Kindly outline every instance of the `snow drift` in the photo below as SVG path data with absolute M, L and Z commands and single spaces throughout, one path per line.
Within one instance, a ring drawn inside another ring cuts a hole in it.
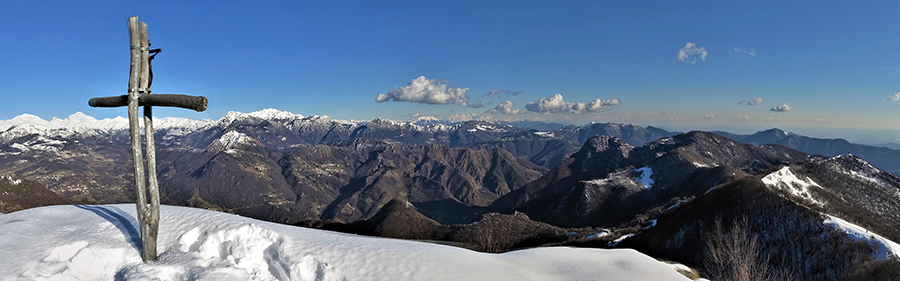
M 223 213 L 184 207 L 162 206 L 159 241 L 160 256 L 156 262 L 142 263 L 139 256 L 140 238 L 133 204 L 79 206 L 65 205 L 36 208 L 0 215 L 0 280 L 318 280 L 687 280 L 670 266 L 630 249 L 539 248 L 499 254 L 486 254 L 449 246 L 409 241 L 351 235 L 270 223 Z

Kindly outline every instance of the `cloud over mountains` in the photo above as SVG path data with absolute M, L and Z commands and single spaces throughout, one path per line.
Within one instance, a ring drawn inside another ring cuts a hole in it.
M 763 103 L 764 100 L 761 98 L 752 98 L 750 99 L 749 99 L 738 102 L 738 104 L 743 105 L 747 105 L 751 106 L 756 105 Z
M 611 106 L 617 105 L 621 102 L 616 98 L 603 100 L 597 99 L 588 103 L 581 102 L 577 103 L 565 102 L 561 94 L 556 94 L 548 98 L 541 98 L 528 103 L 525 107 L 528 111 L 547 114 L 550 113 L 571 113 L 578 114 L 590 112 L 598 112 L 606 109 Z
M 787 103 L 782 104 L 784 105 L 776 106 L 770 109 L 770 111 L 777 112 L 788 112 L 792 110 L 794 108 L 790 107 Z
M 513 109 L 514 103 L 508 100 L 503 102 L 502 102 L 497 106 L 487 111 L 487 113 L 492 114 L 499 114 L 512 115 L 519 114 L 520 110 L 518 109 Z
M 404 86 L 392 88 L 387 94 L 379 93 L 376 98 L 376 102 L 386 102 L 390 101 L 397 102 L 408 102 L 432 104 L 456 104 L 465 107 L 471 107 L 468 103 L 469 96 L 466 93 L 470 88 L 460 88 L 448 87 L 446 80 L 434 79 L 428 79 L 424 76 L 420 76 Z M 479 107 L 480 103 L 476 103 L 474 107 Z

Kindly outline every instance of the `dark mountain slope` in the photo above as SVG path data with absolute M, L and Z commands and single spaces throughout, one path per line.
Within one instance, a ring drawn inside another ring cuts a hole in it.
M 323 219 L 338 219 L 348 222 L 371 216 L 392 199 L 401 199 L 425 206 L 436 206 L 428 202 L 450 202 L 467 207 L 486 206 L 501 196 L 540 176 L 537 166 L 515 158 L 508 152 L 502 149 L 476 150 L 435 145 L 418 145 L 406 146 L 375 140 L 355 140 L 350 142 L 299 148 L 290 152 L 282 162 L 285 177 L 298 197 L 298 202 L 321 212 Z M 437 219 L 456 216 L 439 210 L 428 210 Z
M 294 222 L 304 218 L 303 208 L 295 202 L 296 196 L 281 174 L 282 170 L 277 161 L 283 156 L 280 152 L 269 148 L 250 136 L 234 131 L 229 131 L 212 142 L 200 152 L 182 150 L 178 151 L 166 150 L 159 156 L 163 160 L 159 173 L 162 201 L 167 204 L 185 205 L 230 212 L 256 218 L 279 222 Z
M 586 142 L 583 148 L 539 179 L 495 201 L 490 207 L 491 211 L 508 213 L 514 210 L 526 213 L 533 219 L 561 226 L 613 226 L 631 219 L 635 215 L 669 201 L 673 197 L 699 194 L 720 183 L 724 183 L 746 174 L 754 174 L 782 163 L 792 163 L 806 160 L 808 155 L 780 146 L 758 146 L 741 144 L 711 133 L 695 131 L 670 138 L 658 140 L 636 149 L 619 138 L 603 136 L 593 137 Z
M 417 211 L 413 205 L 402 200 L 394 199 L 385 204 L 375 215 L 367 219 L 348 224 L 332 223 L 321 225 L 320 228 L 357 234 L 405 239 L 434 241 L 481 251 L 499 253 L 512 249 L 538 246 L 550 243 L 556 243 L 564 241 L 570 237 L 568 230 L 543 223 L 532 221 L 525 215 L 521 213 L 507 215 L 492 213 L 484 215 L 474 223 L 464 224 L 442 225 L 426 217 Z
M 64 204 L 70 204 L 70 202 L 63 199 L 39 183 L 13 175 L 0 176 L 0 213 L 9 213 L 29 208 L 44 206 Z
M 809 162 L 791 166 L 777 167 L 757 175 L 747 176 L 720 186 L 684 204 L 671 208 L 656 218 L 655 226 L 644 229 L 634 236 L 623 241 L 618 246 L 638 249 L 655 256 L 676 260 L 702 267 L 708 249 L 706 239 L 715 233 L 713 227 L 720 220 L 725 233 L 737 224 L 743 234 L 756 238 L 760 244 L 756 252 L 769 259 L 768 264 L 771 268 L 788 272 L 798 280 L 814 280 L 833 279 L 851 274 L 855 269 L 869 267 L 873 262 L 873 246 L 825 224 L 823 213 L 834 215 L 860 225 L 868 225 L 869 229 L 886 237 L 896 237 L 896 224 L 888 217 L 880 217 L 878 206 L 887 203 L 888 198 L 871 200 L 870 206 L 854 203 L 869 197 L 865 194 L 897 187 L 888 185 L 857 187 L 866 190 L 855 194 L 836 194 L 832 192 L 845 187 L 838 187 L 838 181 L 824 181 L 821 176 L 827 174 L 839 178 L 849 178 L 826 166 L 834 162 L 827 159 L 814 159 Z M 747 224 L 740 224 L 745 218 Z

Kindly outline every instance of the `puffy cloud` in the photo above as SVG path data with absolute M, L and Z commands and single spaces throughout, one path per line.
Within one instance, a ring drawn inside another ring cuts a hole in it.
M 761 98 L 752 98 L 750 99 L 749 99 L 738 102 L 738 104 L 743 105 L 747 105 L 751 106 L 756 105 L 763 103 L 764 100 Z
M 516 96 L 522 93 L 521 91 L 515 91 L 503 89 L 504 90 L 499 89 L 495 89 L 485 94 L 485 96 L 492 97 L 502 95 Z
M 616 99 L 609 99 L 603 100 L 597 99 L 588 103 L 573 103 L 564 101 L 561 94 L 556 94 L 548 98 L 541 98 L 528 103 L 525 107 L 528 111 L 542 113 L 573 113 L 578 114 L 590 112 L 598 112 L 604 110 L 610 106 L 618 105 L 620 102 Z
M 466 92 L 470 88 L 458 88 L 448 87 L 445 80 L 433 79 L 427 79 L 423 75 L 409 82 L 406 86 L 396 87 L 393 88 L 386 94 L 379 93 L 376 98 L 376 102 L 385 102 L 389 101 L 400 102 L 411 102 L 433 104 L 457 104 L 465 107 L 469 106 Z
M 493 108 L 486 112 L 487 113 L 492 114 L 497 113 L 501 114 L 512 115 L 519 114 L 520 109 L 513 109 L 514 103 L 508 100 L 503 102 L 502 102 L 497 106 Z
M 790 107 L 787 103 L 782 104 L 784 105 L 776 106 L 770 109 L 770 111 L 777 112 L 787 112 L 792 110 L 794 108 Z
M 477 114 L 453 114 L 447 118 L 448 121 L 453 122 L 461 122 L 474 120 L 478 118 L 480 116 Z
M 693 42 L 689 42 L 682 48 L 681 48 L 678 54 L 678 60 L 684 62 L 692 64 L 696 63 L 698 57 L 705 61 L 706 55 L 707 57 L 707 52 L 704 47 L 697 47 Z
M 883 99 L 883 101 L 896 101 L 900 100 L 900 92 L 896 93 L 893 96 Z
M 735 119 L 737 121 L 743 122 L 748 121 L 752 120 L 750 119 L 752 118 L 746 115 L 742 115 L 744 116 L 741 116 Z
M 705 119 L 715 119 L 715 116 L 714 115 L 706 114 L 702 117 Z
M 744 55 L 754 56 L 756 55 L 755 51 L 752 47 L 749 51 L 747 50 L 735 47 L 733 51 L 739 53 L 741 57 L 746 56 Z

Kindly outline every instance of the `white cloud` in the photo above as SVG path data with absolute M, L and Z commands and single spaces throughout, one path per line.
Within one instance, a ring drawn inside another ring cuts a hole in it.
M 486 112 L 487 113 L 491 114 L 496 113 L 502 114 L 511 115 L 519 114 L 520 109 L 513 109 L 514 103 L 508 100 L 503 102 L 502 102 L 497 106 Z
M 706 55 L 707 57 L 707 52 L 704 47 L 697 47 L 693 42 L 689 42 L 682 48 L 681 48 L 678 54 L 678 60 L 684 62 L 692 64 L 696 63 L 698 57 L 705 61 Z
M 598 112 L 606 109 L 611 106 L 617 105 L 620 103 L 616 98 L 603 100 L 597 99 L 588 103 L 573 103 L 564 101 L 561 94 L 556 94 L 548 98 L 542 98 L 528 103 L 525 107 L 528 111 L 548 114 L 549 113 L 573 113 L 578 114 L 590 112 Z
M 747 50 L 735 47 L 733 51 L 739 53 L 741 57 L 746 56 L 744 55 L 755 56 L 756 54 L 756 53 L 754 49 L 752 48 L 749 50 Z
M 504 90 L 499 89 L 495 89 L 485 94 L 485 96 L 492 97 L 502 95 L 516 96 L 522 93 L 521 91 L 515 91 L 503 89 Z
M 738 102 L 738 104 L 743 105 L 747 105 L 751 106 L 756 105 L 763 103 L 764 100 L 761 98 L 752 98 L 750 99 L 749 99 Z
M 744 116 L 741 116 L 735 119 L 737 121 L 738 121 L 742 122 L 751 120 L 752 119 L 748 116 L 746 115 L 742 115 Z
M 448 121 L 453 122 L 459 122 L 470 121 L 476 119 L 480 115 L 476 114 L 453 114 L 447 118 Z
M 784 105 L 776 106 L 770 109 L 770 111 L 777 112 L 787 112 L 792 110 L 794 108 L 790 107 L 787 103 L 782 104 Z
M 705 119 L 715 119 L 715 116 L 714 115 L 706 114 L 702 117 Z
M 376 102 L 385 102 L 389 101 L 400 102 L 409 102 L 433 104 L 457 104 L 465 107 L 469 106 L 466 92 L 470 88 L 458 88 L 448 87 L 445 80 L 433 79 L 427 79 L 423 75 L 409 82 L 406 86 L 395 87 L 386 94 L 379 93 L 376 98 Z M 475 106 L 481 105 L 477 103 Z
M 896 93 L 893 96 L 883 99 L 883 101 L 896 101 L 900 100 L 900 92 Z

